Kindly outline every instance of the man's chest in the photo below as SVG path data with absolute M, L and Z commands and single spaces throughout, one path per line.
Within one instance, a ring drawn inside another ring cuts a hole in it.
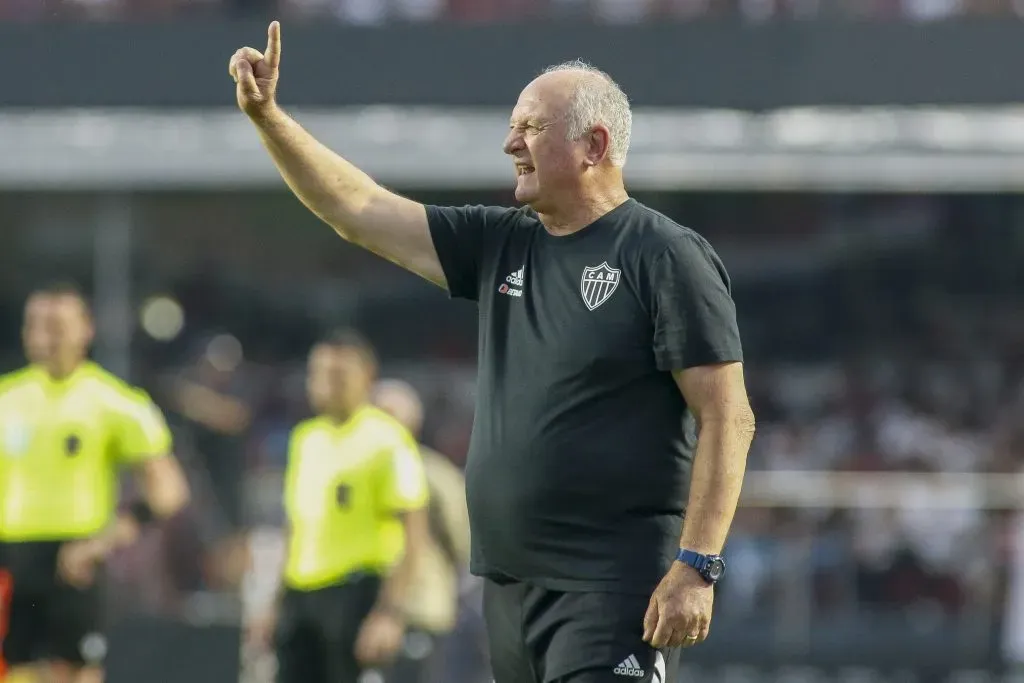
M 320 518 L 326 514 L 343 513 L 348 514 L 358 510 L 366 511 L 376 509 L 383 445 L 372 434 L 342 433 L 325 428 L 306 435 L 293 455 L 291 488 L 292 512 L 302 518 Z
M 573 372 L 597 364 L 646 361 L 652 352 L 653 326 L 634 258 L 609 244 L 553 249 L 527 243 L 522 245 L 509 245 L 500 253 L 482 286 L 480 301 L 483 330 L 496 349 L 503 349 L 510 355 L 522 354 L 531 357 L 533 368 L 558 369 Z
M 0 451 L 8 458 L 38 457 L 75 459 L 105 453 L 109 436 L 104 407 L 92 393 L 74 390 L 56 394 L 30 386 L 0 406 Z
M 304 486 L 315 489 L 342 480 L 352 485 L 369 486 L 374 481 L 379 469 L 384 446 L 375 434 L 360 431 L 342 432 L 329 429 L 312 431 L 301 442 L 293 455 L 296 470 Z

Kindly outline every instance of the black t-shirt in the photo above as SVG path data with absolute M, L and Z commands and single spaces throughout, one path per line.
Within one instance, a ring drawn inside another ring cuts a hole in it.
M 743 358 L 727 271 L 708 243 L 695 232 L 630 199 L 586 228 L 568 236 L 551 236 L 530 209 L 427 207 L 430 230 L 452 296 L 479 302 L 479 363 L 476 414 L 465 473 L 472 534 L 472 572 L 484 576 L 519 580 L 554 590 L 602 590 L 646 593 L 656 585 L 676 553 L 688 493 L 696 427 L 670 371 Z

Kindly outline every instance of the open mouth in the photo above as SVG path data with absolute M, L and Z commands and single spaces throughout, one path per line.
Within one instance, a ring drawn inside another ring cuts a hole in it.
M 533 166 L 525 165 L 516 165 L 516 173 L 517 177 L 520 177 L 526 175 L 535 171 L 535 168 Z

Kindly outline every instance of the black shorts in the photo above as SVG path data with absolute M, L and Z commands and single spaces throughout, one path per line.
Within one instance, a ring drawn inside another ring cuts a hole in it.
M 275 636 L 275 647 L 278 664 L 277 683 L 356 683 L 362 671 L 354 653 L 356 640 L 361 626 L 377 600 L 382 581 L 380 577 L 372 574 L 361 574 L 344 582 L 313 591 L 286 590 L 282 600 Z
M 487 626 L 494 683 L 674 683 L 679 650 L 656 650 L 642 640 L 644 616 L 650 600 L 646 596 L 591 592 L 566 592 L 549 590 L 516 582 L 499 584 L 487 579 L 484 590 L 484 614 Z
M 91 586 L 81 589 L 67 585 L 57 576 L 57 556 L 62 542 L 0 543 L 0 570 L 11 587 L 6 604 L 0 605 L 0 626 L 6 626 L 1 644 L 3 659 L 9 668 L 49 660 L 63 661 L 75 665 L 102 665 L 107 648 L 104 632 L 104 597 L 102 571 Z

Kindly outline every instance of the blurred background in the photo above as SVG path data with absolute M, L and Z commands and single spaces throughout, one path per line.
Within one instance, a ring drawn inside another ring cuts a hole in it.
M 729 574 L 719 587 L 712 638 L 685 657 L 685 681 L 922 683 L 1024 681 L 1024 418 L 1024 111 L 1014 106 L 1024 96 L 1024 1 L 997 0 L 0 0 L 0 311 L 3 371 L 22 363 L 17 334 L 25 295 L 42 280 L 75 278 L 93 294 L 99 325 L 96 359 L 150 391 L 169 416 L 195 493 L 188 512 L 115 559 L 110 681 L 268 682 L 273 662 L 241 646 L 238 626 L 280 566 L 281 477 L 288 429 L 307 414 L 301 373 L 308 347 L 326 327 L 349 324 L 367 333 L 383 357 L 383 374 L 412 382 L 428 407 L 422 440 L 461 465 L 472 423 L 476 310 L 336 238 L 286 191 L 234 101 L 225 61 L 239 45 L 263 46 L 267 18 L 284 20 L 281 100 L 313 133 L 389 186 L 432 203 L 513 203 L 511 170 L 499 151 L 509 110 L 522 86 L 544 65 L 579 56 L 611 72 L 635 102 L 634 141 L 626 173 L 633 195 L 712 240 L 733 276 L 758 427 L 743 504 L 728 544 Z M 463 578 L 460 624 L 447 647 L 442 683 L 487 683 L 476 582 Z

